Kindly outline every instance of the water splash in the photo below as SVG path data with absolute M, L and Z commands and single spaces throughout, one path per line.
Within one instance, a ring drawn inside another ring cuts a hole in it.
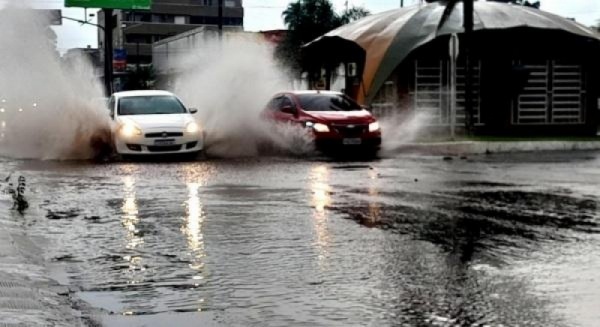
M 50 28 L 49 17 L 30 9 L 24 4 L 11 4 L 0 10 L 0 42 L 2 46 L 0 50 L 0 127 L 0 155 L 21 158 L 52 159 L 80 159 L 93 157 L 101 148 L 110 143 L 110 122 L 105 108 L 93 99 L 103 98 L 103 92 L 90 64 L 83 59 L 68 63 L 62 62 L 56 49 L 56 36 Z
M 380 117 L 380 122 L 383 134 L 382 139 L 382 152 L 384 155 L 393 153 L 400 150 L 410 143 L 418 141 L 420 137 L 427 133 L 427 128 L 431 120 L 431 116 L 425 112 L 419 111 L 395 109 L 396 113 Z
M 225 34 L 222 41 L 217 38 L 207 38 L 196 48 L 189 50 L 177 60 L 178 64 L 172 67 L 176 71 L 186 72 L 178 77 L 174 84 L 174 92 L 180 96 L 188 106 L 199 108 L 198 116 L 206 132 L 206 152 L 210 155 L 225 157 L 256 156 L 266 151 L 271 152 L 299 154 L 312 152 L 312 135 L 300 127 L 275 125 L 262 119 L 261 114 L 271 96 L 280 91 L 293 88 L 293 80 L 283 73 L 281 68 L 275 61 L 273 55 L 273 46 L 264 41 L 261 36 L 254 33 Z

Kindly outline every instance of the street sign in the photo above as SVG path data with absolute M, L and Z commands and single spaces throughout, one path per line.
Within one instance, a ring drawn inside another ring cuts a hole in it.
M 113 69 L 118 72 L 122 72 L 126 70 L 127 64 L 127 54 L 126 49 L 119 48 L 113 50 Z
M 152 0 L 65 0 L 65 7 L 73 7 L 92 8 L 115 9 L 128 9 L 149 10 L 151 7 Z

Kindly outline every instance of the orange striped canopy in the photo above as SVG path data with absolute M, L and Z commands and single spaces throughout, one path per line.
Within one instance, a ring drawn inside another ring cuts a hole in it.
M 312 49 L 322 49 L 324 44 L 335 42 L 339 44 L 341 40 L 357 45 L 365 51 L 364 68 L 360 91 L 357 100 L 361 103 L 370 103 L 378 91 L 394 70 L 412 51 L 442 35 L 464 32 L 463 25 L 463 7 L 461 2 L 453 8 L 446 20 L 442 22 L 442 17 L 447 5 L 444 1 L 414 6 L 384 12 L 372 15 L 338 28 L 305 45 L 305 50 L 310 53 Z M 501 29 L 508 29 L 520 27 L 563 31 L 600 41 L 600 35 L 595 31 L 574 21 L 530 7 L 487 1 L 475 1 L 474 6 L 474 30 Z M 336 45 L 333 49 L 341 49 Z

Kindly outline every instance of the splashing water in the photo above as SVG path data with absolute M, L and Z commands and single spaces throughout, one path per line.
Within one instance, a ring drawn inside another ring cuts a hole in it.
M 27 8 L 23 4 L 17 5 L 12 4 L 0 11 L 0 69 L 0 155 L 21 158 L 54 159 L 81 159 L 93 157 L 99 149 L 110 142 L 110 121 L 104 107 L 93 100 L 103 97 L 102 88 L 94 75 L 92 67 L 83 58 L 67 64 L 62 62 L 56 49 L 56 36 L 50 28 L 48 17 Z
M 253 34 L 238 33 L 224 36 L 221 42 L 217 38 L 207 39 L 200 47 L 193 49 L 180 60 L 175 70 L 184 72 L 175 82 L 174 92 L 180 96 L 188 106 L 197 107 L 199 111 L 197 115 L 206 131 L 206 152 L 210 155 L 225 157 L 254 156 L 266 151 L 301 155 L 312 152 L 312 135 L 299 126 L 276 125 L 262 120 L 261 114 L 271 96 L 278 92 L 292 88 L 292 80 L 283 74 L 281 68 L 275 62 L 273 55 L 273 47 L 258 36 Z
M 382 148 L 382 152 L 384 155 L 393 153 L 400 150 L 409 143 L 417 141 L 426 131 L 427 127 L 430 123 L 431 117 L 428 113 L 421 111 L 403 110 L 397 109 L 395 114 L 380 117 L 380 123 L 383 131 Z

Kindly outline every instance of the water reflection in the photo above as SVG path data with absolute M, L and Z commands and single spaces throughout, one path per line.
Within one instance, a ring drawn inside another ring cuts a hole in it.
M 188 193 L 188 199 L 186 202 L 186 216 L 184 219 L 184 223 L 181 228 L 182 233 L 186 236 L 188 249 L 191 257 L 189 267 L 196 272 L 192 277 L 194 281 L 194 286 L 199 286 L 204 279 L 204 265 L 205 251 L 203 227 L 205 216 L 199 196 L 200 183 L 187 183 Z M 199 299 L 197 311 L 201 311 L 204 304 L 204 299 Z
M 139 236 L 139 231 L 137 227 L 140 221 L 138 215 L 138 209 L 135 186 L 135 178 L 132 176 L 126 176 L 123 178 L 124 188 L 124 195 L 123 204 L 121 208 L 122 212 L 121 222 L 123 227 L 125 228 L 126 242 L 125 247 L 130 250 L 135 250 L 144 243 L 143 237 Z M 138 284 L 141 280 L 140 276 L 136 276 L 138 272 L 143 272 L 145 269 L 143 263 L 143 258 L 138 255 L 132 254 L 124 256 L 124 258 L 129 264 L 128 271 L 132 276 L 127 283 L 132 284 Z
M 193 278 L 195 279 L 202 279 L 201 271 L 204 266 L 203 259 L 205 256 L 205 251 L 203 233 L 202 229 L 205 216 L 202 207 L 198 194 L 200 185 L 199 183 L 187 183 L 188 193 L 188 199 L 186 203 L 187 214 L 181 230 L 187 238 L 187 245 L 192 257 L 190 267 L 200 273 Z
M 378 177 L 378 174 L 375 170 L 371 169 L 368 172 L 369 178 L 369 182 L 368 193 L 369 197 L 368 202 L 368 214 L 366 218 L 365 224 L 369 226 L 373 226 L 377 225 L 380 221 L 382 212 L 381 205 L 378 201 L 379 197 L 380 181 Z
M 327 208 L 331 203 L 331 188 L 329 184 L 330 171 L 326 165 L 320 165 L 312 168 L 311 173 L 311 183 L 312 199 L 311 203 L 314 208 L 313 219 L 316 238 L 315 245 L 318 251 L 318 257 L 320 262 L 326 259 L 328 252 L 328 248 L 330 241 L 330 235 L 327 226 L 327 222 L 328 218 L 327 213 Z

